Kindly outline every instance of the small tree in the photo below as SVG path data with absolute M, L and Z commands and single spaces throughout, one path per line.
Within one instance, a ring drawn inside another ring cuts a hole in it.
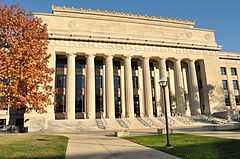
M 39 113 L 46 112 L 47 108 L 51 101 L 51 97 L 53 94 L 53 90 L 50 84 L 52 80 L 51 76 L 53 72 L 53 69 L 48 67 L 48 64 L 50 56 L 47 52 L 48 38 L 47 28 L 46 24 L 42 24 L 42 20 L 26 12 L 18 6 L 8 6 L 0 5 L 0 98 L 0 108 L 8 106 L 11 108 L 24 110 L 24 112 L 28 112 L 35 111 Z

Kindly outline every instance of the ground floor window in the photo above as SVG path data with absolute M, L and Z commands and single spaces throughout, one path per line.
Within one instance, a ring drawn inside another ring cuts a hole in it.
M 240 95 L 236 95 L 235 97 L 236 105 L 240 105 Z
M 0 119 L 0 128 L 4 128 L 6 125 L 6 119 Z
M 224 95 L 225 97 L 224 96 L 225 102 L 225 106 L 230 106 L 230 100 L 229 95 Z

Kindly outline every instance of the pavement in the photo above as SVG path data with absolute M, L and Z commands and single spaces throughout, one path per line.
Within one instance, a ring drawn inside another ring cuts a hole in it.
M 180 133 L 185 133 L 198 135 L 207 136 L 222 138 L 233 139 L 240 139 L 240 131 L 199 131 L 195 132 L 185 131 L 176 131 Z
M 69 141 L 66 154 L 66 159 L 180 159 L 180 158 L 170 155 L 166 153 L 149 148 L 137 144 L 111 135 L 101 134 L 97 133 L 93 134 L 89 133 L 91 134 L 61 134 L 68 137 L 69 137 Z

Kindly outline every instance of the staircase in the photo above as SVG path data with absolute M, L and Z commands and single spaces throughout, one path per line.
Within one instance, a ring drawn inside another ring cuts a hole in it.
M 139 117 L 137 118 L 136 118 L 140 123 L 146 127 L 151 127 L 151 124 L 150 124 L 144 120 L 140 117 Z
M 96 119 L 96 124 L 99 129 L 106 129 L 106 125 L 103 120 L 104 119 Z
M 127 129 L 129 129 L 129 126 L 123 119 L 119 118 L 120 119 L 116 119 L 116 120 L 121 127 Z

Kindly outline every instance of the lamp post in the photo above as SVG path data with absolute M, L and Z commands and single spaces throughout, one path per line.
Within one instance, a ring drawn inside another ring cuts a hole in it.
M 167 108 L 166 99 L 165 89 L 167 85 L 167 79 L 165 78 L 161 78 L 159 82 L 159 83 L 163 90 L 163 97 L 164 95 L 163 99 L 164 101 L 165 113 L 164 111 L 165 115 L 166 130 L 166 137 L 167 141 L 166 146 L 167 148 L 171 148 L 172 147 L 170 143 L 169 137 L 169 133 L 168 120 Z

